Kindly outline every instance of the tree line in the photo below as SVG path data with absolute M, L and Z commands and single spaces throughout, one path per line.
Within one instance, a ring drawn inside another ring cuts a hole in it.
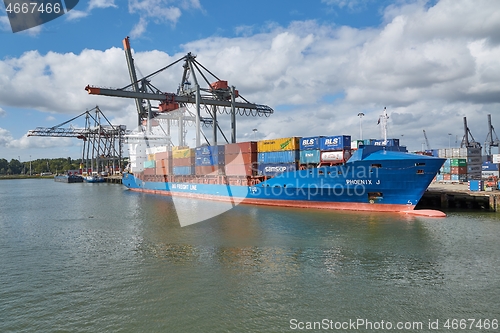
M 75 170 L 80 168 L 80 163 L 81 159 L 76 160 L 69 157 L 67 158 L 45 159 L 39 159 L 26 162 L 22 162 L 16 159 L 11 159 L 10 163 L 7 159 L 0 158 L 0 175 L 29 175 L 31 170 L 32 175 L 44 173 L 62 173 L 68 170 Z

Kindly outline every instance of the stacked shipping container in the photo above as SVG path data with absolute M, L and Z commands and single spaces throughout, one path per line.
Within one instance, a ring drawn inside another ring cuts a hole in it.
M 176 149 L 172 151 L 172 171 L 173 175 L 193 175 L 194 173 L 195 158 L 194 149 L 185 148 L 183 149 Z
M 153 153 L 151 149 L 147 149 L 146 152 L 146 159 L 143 163 L 143 171 L 145 175 L 155 175 L 155 166 L 156 168 L 155 160 L 155 156 L 154 151 Z
M 194 161 L 196 175 L 201 175 L 216 174 L 223 173 L 225 162 L 225 146 L 221 145 L 216 146 L 204 146 L 195 148 L 195 163 Z
M 173 167 L 172 158 L 172 153 L 169 151 L 165 151 L 163 152 L 159 152 L 155 154 L 156 162 L 156 174 L 164 176 L 172 174 L 172 165 Z
M 436 177 L 436 181 L 453 182 L 465 182 L 469 180 L 481 179 L 482 165 L 481 148 L 451 148 L 447 149 L 438 149 L 438 156 L 442 158 L 447 158 L 443 166 L 440 170 L 440 172 Z
M 336 164 L 345 162 L 351 155 L 351 137 L 346 135 L 340 136 L 329 136 L 309 137 L 305 137 L 300 140 L 300 165 L 309 165 L 316 166 L 321 163 L 325 163 Z
M 297 169 L 300 156 L 299 143 L 300 137 L 286 137 L 288 138 L 283 138 L 267 140 L 262 140 L 257 142 L 258 160 L 258 175 L 265 176 L 274 176 L 280 173 L 292 171 L 296 171 Z
M 257 165 L 257 142 L 247 142 L 228 144 L 225 147 L 225 174 L 228 176 L 252 176 L 256 175 Z

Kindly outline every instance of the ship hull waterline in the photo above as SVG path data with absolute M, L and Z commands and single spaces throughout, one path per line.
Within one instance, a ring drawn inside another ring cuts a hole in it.
M 222 174 L 178 176 L 170 175 L 149 176 L 141 173 L 137 174 L 125 173 L 121 182 L 130 190 L 147 193 L 226 202 L 270 206 L 360 211 L 395 212 L 426 216 L 445 216 L 443 212 L 428 210 L 416 211 L 415 207 L 432 181 L 439 169 L 445 163 L 443 159 L 385 150 L 374 147 L 357 151 L 349 161 L 341 165 L 282 172 L 270 178 L 264 178 L 254 182 L 252 178 L 238 180 Z

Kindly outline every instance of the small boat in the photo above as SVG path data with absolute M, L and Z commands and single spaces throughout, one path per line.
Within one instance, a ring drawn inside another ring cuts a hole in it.
M 84 177 L 84 181 L 88 183 L 97 183 L 104 182 L 105 180 L 105 178 L 100 176 L 101 175 L 90 175 L 92 176 L 88 176 Z

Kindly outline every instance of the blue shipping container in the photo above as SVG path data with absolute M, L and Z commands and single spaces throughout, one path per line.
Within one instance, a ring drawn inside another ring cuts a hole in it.
M 399 146 L 399 139 L 387 139 L 386 146 Z M 372 143 L 374 145 L 384 145 L 384 140 L 373 140 Z
M 300 164 L 315 164 L 320 163 L 321 154 L 319 149 L 315 150 L 305 150 L 300 152 Z
M 449 173 L 447 174 L 451 173 L 451 168 L 448 164 L 448 166 L 444 166 L 440 168 L 440 172 L 443 173 Z
M 351 145 L 351 136 L 345 135 L 341 135 L 343 136 L 336 136 L 320 137 L 320 150 L 325 151 L 332 151 L 337 150 L 350 149 Z
M 203 146 L 195 148 L 195 156 L 208 155 L 213 155 L 224 154 L 225 150 L 225 146 L 223 145 L 219 145 L 215 146 Z
M 190 175 L 194 174 L 194 168 L 191 166 L 182 166 L 178 167 L 173 167 L 173 174 L 176 175 Z
M 482 170 L 485 171 L 497 171 L 499 170 L 498 165 L 499 164 L 488 162 L 484 162 L 482 165 Z
M 320 148 L 319 145 L 319 141 L 320 137 L 303 137 L 300 141 L 300 150 L 316 150 Z
M 258 163 L 291 163 L 299 161 L 300 157 L 300 151 L 296 150 L 290 150 L 286 151 L 264 152 L 258 153 Z
M 195 166 L 207 166 L 224 165 L 225 163 L 225 155 L 221 154 L 217 155 L 206 155 L 196 156 L 195 159 Z
M 468 186 L 470 191 L 482 191 L 483 189 L 483 181 L 481 180 L 469 180 Z
M 259 164 L 258 167 L 258 173 L 259 175 L 268 176 L 275 176 L 282 173 L 287 172 L 292 172 L 297 170 L 297 163 L 277 164 L 279 163 L 270 163 L 266 164 Z

